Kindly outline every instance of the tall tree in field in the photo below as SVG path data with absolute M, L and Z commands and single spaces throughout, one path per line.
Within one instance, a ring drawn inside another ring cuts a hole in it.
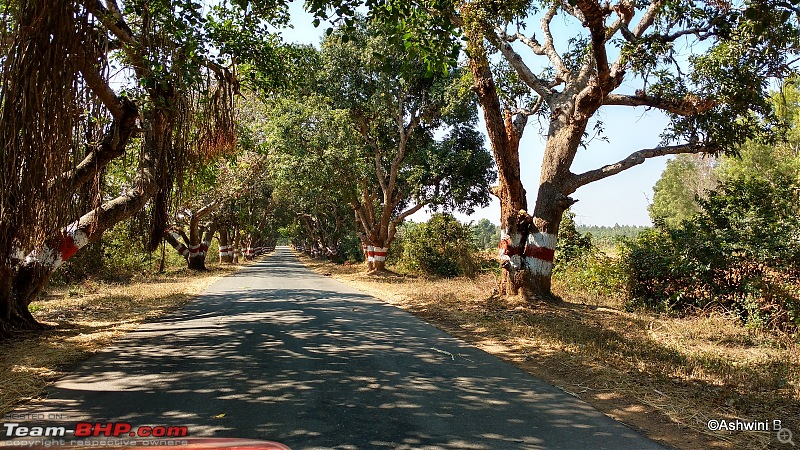
M 717 177 L 714 173 L 715 159 L 711 157 L 694 154 L 682 154 L 667 162 L 667 166 L 653 188 L 654 193 L 653 200 L 648 209 L 651 219 L 656 223 L 663 222 L 666 226 L 677 227 L 683 220 L 687 220 L 701 210 L 696 198 L 705 198 L 708 192 L 715 188 L 717 183 Z
M 501 245 L 504 271 L 503 292 L 531 297 L 549 297 L 553 257 L 562 212 L 576 201 L 570 196 L 580 187 L 617 174 L 652 158 L 669 154 L 729 152 L 746 139 L 763 134 L 776 121 L 766 97 L 770 82 L 793 70 L 798 49 L 797 8 L 783 1 L 757 0 L 735 4 L 717 1 L 683 0 L 620 1 L 613 4 L 597 0 L 519 1 L 472 0 L 468 1 L 405 1 L 365 2 L 373 8 L 371 14 L 406 31 L 403 36 L 410 50 L 436 58 L 449 45 L 425 39 L 441 37 L 459 27 L 466 40 L 466 51 L 498 167 L 500 183 L 501 225 L 505 236 Z M 659 145 L 635 151 L 625 158 L 581 173 L 573 173 L 572 165 L 594 118 L 605 109 L 628 107 L 660 111 L 670 119 Z M 519 144 L 528 115 L 544 118 L 546 142 L 534 205 L 530 209 L 520 177 Z M 525 106 L 504 99 L 498 92 L 506 72 L 493 67 L 495 55 L 503 60 L 536 100 Z M 346 16 L 361 1 L 353 0 L 335 11 Z M 310 1 L 323 16 L 324 2 Z
M 576 201 L 569 196 L 580 187 L 614 175 L 656 156 L 685 153 L 714 153 L 733 150 L 735 144 L 763 132 L 772 121 L 766 90 L 770 79 L 783 73 L 797 47 L 798 36 L 793 15 L 779 11 L 759 11 L 762 28 L 748 19 L 754 13 L 714 2 L 677 1 L 621 2 L 613 6 L 591 0 L 535 5 L 526 1 L 493 11 L 485 2 L 467 2 L 459 12 L 468 40 L 470 62 L 501 175 L 500 195 L 506 254 L 509 258 L 506 291 L 532 297 L 549 297 L 553 252 L 562 212 Z M 641 107 L 663 111 L 671 120 L 659 146 L 636 151 L 624 159 L 581 173 L 571 172 L 572 163 L 583 142 L 591 119 L 604 108 Z M 511 117 L 539 113 L 548 118 L 547 138 L 536 202 L 530 215 L 519 178 L 518 145 L 521 132 Z M 515 111 L 498 103 L 487 53 L 498 50 L 519 77 L 541 100 L 532 111 Z M 557 17 L 570 22 L 575 33 L 567 45 L 556 43 L 551 25 Z M 539 11 L 541 33 L 528 33 L 516 24 Z M 539 71 L 520 56 L 525 50 L 547 69 Z M 639 84 L 639 89 L 624 88 L 624 82 Z
M 350 200 L 365 245 L 374 248 L 374 260 L 369 269 L 384 271 L 386 253 L 395 236 L 397 225 L 410 215 L 427 206 L 469 212 L 476 206 L 487 204 L 488 184 L 493 177 L 490 157 L 483 147 L 483 139 L 475 128 L 477 116 L 472 94 L 464 88 L 460 71 L 452 69 L 443 74 L 430 73 L 419 59 L 411 58 L 386 37 L 388 28 L 361 20 L 354 30 L 334 32 L 322 43 L 321 58 L 323 71 L 319 75 L 320 87 L 333 108 L 348 111 L 349 122 L 358 136 L 364 149 L 362 153 L 372 168 L 358 182 L 358 195 Z

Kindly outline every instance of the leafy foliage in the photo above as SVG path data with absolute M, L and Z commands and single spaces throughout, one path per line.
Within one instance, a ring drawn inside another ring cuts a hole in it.
M 582 255 L 595 249 L 591 235 L 578 232 L 574 219 L 576 215 L 569 210 L 565 210 L 562 216 L 561 224 L 559 228 L 558 242 L 556 248 L 556 255 L 555 268 L 557 269 L 559 264 L 568 262 L 581 256 Z
M 716 176 L 713 171 L 714 163 L 713 158 L 690 154 L 688 155 L 679 155 L 674 159 L 667 161 L 667 165 L 662 175 L 653 188 L 654 194 L 652 204 L 647 208 L 654 223 L 663 223 L 670 227 L 676 227 L 683 221 L 689 219 L 700 210 L 697 199 L 706 197 L 708 191 L 716 185 Z
M 762 178 L 724 181 L 716 191 L 711 192 L 708 199 L 700 202 L 701 212 L 690 221 L 686 221 L 676 228 L 660 228 L 647 231 L 625 245 L 624 259 L 629 265 L 630 282 L 629 286 L 632 305 L 643 305 L 667 311 L 719 305 L 734 309 L 743 320 L 749 323 L 787 329 L 800 325 L 800 299 L 797 284 L 800 274 L 797 269 L 800 262 L 800 225 L 795 198 L 796 179 L 773 184 Z
M 478 266 L 475 256 L 477 249 L 472 239 L 472 235 L 469 225 L 461 224 L 452 215 L 439 213 L 433 215 L 426 223 L 409 224 L 403 228 L 403 232 L 393 248 L 392 253 L 399 255 L 395 263 L 404 269 L 412 272 L 447 277 L 452 277 L 461 275 L 472 276 L 477 272 Z
M 479 249 L 496 249 L 500 241 L 501 232 L 500 227 L 487 219 L 481 219 L 475 224 L 471 226 L 474 242 Z

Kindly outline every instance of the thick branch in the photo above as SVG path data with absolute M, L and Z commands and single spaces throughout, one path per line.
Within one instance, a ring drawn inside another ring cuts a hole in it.
M 399 224 L 409 216 L 419 211 L 425 206 L 426 202 L 419 201 L 421 202 L 402 213 L 392 220 L 389 226 L 388 233 L 388 237 L 386 245 L 387 246 L 393 241 L 396 234 L 396 228 L 398 224 Z
M 611 74 L 605 45 L 606 41 L 606 36 L 605 17 L 610 14 L 610 9 L 601 7 L 596 0 L 578 0 L 576 4 L 577 8 L 581 11 L 586 19 L 583 25 L 589 29 L 592 45 L 592 51 L 599 81 L 601 86 L 610 86 L 611 82 Z
M 714 107 L 714 102 L 709 99 L 704 99 L 692 94 L 688 94 L 681 99 L 669 99 L 645 95 L 644 94 L 633 96 L 617 94 L 609 94 L 604 102 L 604 105 L 627 106 L 635 107 L 640 106 L 650 107 L 666 111 L 675 114 L 683 116 L 694 116 L 708 111 Z
M 148 76 L 149 70 L 145 61 L 140 52 L 141 43 L 137 39 L 134 33 L 125 21 L 117 5 L 115 0 L 107 0 L 107 4 L 112 8 L 108 9 L 101 4 L 100 0 L 83 0 L 82 2 L 85 8 L 90 12 L 120 41 L 125 44 L 123 47 L 128 56 L 133 62 L 132 66 L 137 76 L 141 78 Z
M 108 9 L 102 5 L 100 0 L 83 0 L 84 7 L 90 12 L 113 34 L 121 41 L 130 45 L 136 45 L 137 41 L 133 32 L 124 20 L 115 1 L 107 2 L 112 9 Z
M 358 223 L 359 221 L 368 239 L 372 240 L 372 232 L 371 228 L 372 226 L 365 215 L 362 207 L 356 201 L 350 204 L 353 209 Z
M 499 36 L 509 42 L 519 40 L 529 47 L 535 54 L 542 56 L 547 56 L 555 68 L 557 75 L 557 80 L 568 81 L 571 75 L 571 73 L 564 63 L 562 58 L 556 51 L 550 25 L 551 21 L 556 15 L 559 9 L 559 2 L 554 2 L 550 7 L 545 15 L 541 20 L 541 25 L 545 39 L 543 44 L 539 43 L 534 36 L 529 38 L 518 32 L 513 36 L 507 36 L 499 27 L 496 30 Z M 553 86 L 560 84 L 560 82 L 555 82 L 550 85 Z
M 646 30 L 650 28 L 655 21 L 657 15 L 664 3 L 664 0 L 652 0 L 645 13 L 632 31 L 633 37 L 640 38 Z
M 547 83 L 534 74 L 532 70 L 525 64 L 521 57 L 513 48 L 506 38 L 503 38 L 504 32 L 502 35 L 495 33 L 487 32 L 486 36 L 493 45 L 500 50 L 504 57 L 519 75 L 521 80 L 530 88 L 534 90 L 539 95 L 548 98 L 554 93 Z
M 87 85 L 109 111 L 115 119 L 121 119 L 125 112 L 127 106 L 120 97 L 118 97 L 109 84 L 107 80 L 100 75 L 91 58 L 86 55 L 82 58 L 82 63 L 80 69 L 80 73 Z
M 577 175 L 573 175 L 571 179 L 567 184 L 570 193 L 587 184 L 604 179 L 617 174 L 632 167 L 642 164 L 648 159 L 656 157 L 675 154 L 714 152 L 717 148 L 713 146 L 694 144 L 690 143 L 673 146 L 665 146 L 648 149 L 644 149 L 633 153 L 624 159 L 616 163 L 609 165 Z

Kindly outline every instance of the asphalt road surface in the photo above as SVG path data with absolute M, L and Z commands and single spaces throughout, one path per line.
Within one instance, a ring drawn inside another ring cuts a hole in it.
M 177 312 L 133 331 L 56 383 L 45 402 L 19 409 L 16 422 L 25 425 L 72 425 L 83 420 L 100 423 L 125 421 L 135 426 L 186 426 L 190 437 L 234 437 L 278 441 L 294 449 L 327 448 L 364 449 L 663 449 L 658 444 L 604 415 L 587 404 L 462 341 L 444 333 L 409 314 L 336 281 L 307 270 L 288 249 L 279 247 L 272 256 L 213 284 L 205 293 Z

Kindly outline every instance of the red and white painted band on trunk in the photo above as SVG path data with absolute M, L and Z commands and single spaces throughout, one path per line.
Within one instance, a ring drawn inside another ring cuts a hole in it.
M 523 249 L 520 241 L 516 246 L 510 237 L 507 233 L 503 232 L 503 237 L 498 245 L 500 261 L 509 261 L 513 267 L 519 268 L 520 258 L 525 257 L 527 266 L 535 273 L 549 275 L 552 271 L 552 265 L 554 258 L 557 237 L 553 234 L 541 232 L 533 233 L 529 234 Z
M 367 252 L 368 262 L 373 263 L 375 260 L 375 254 L 374 256 L 375 247 L 370 245 L 368 245 L 367 248 Z
M 179 254 L 180 254 L 185 257 L 189 257 L 190 256 L 190 252 L 188 248 L 180 242 L 180 238 L 181 238 L 178 234 L 174 232 L 170 232 L 170 235 L 174 240 L 177 244 L 177 246 L 173 245 L 173 246 Z
M 50 244 L 46 244 L 42 247 L 33 251 L 25 257 L 25 262 L 30 263 L 37 262 L 45 266 L 49 266 L 55 269 L 61 265 L 67 260 L 76 254 L 78 250 L 89 243 L 89 239 L 87 234 L 81 230 L 77 229 L 77 221 L 66 228 L 62 229 L 58 240 L 49 240 Z M 58 246 L 54 249 L 50 246 Z
M 552 263 L 554 258 L 554 253 L 557 241 L 557 237 L 552 234 L 542 232 L 529 234 L 527 244 L 524 253 L 526 257 L 537 259 Z
M 525 251 L 527 265 L 534 275 L 539 275 L 548 276 L 552 274 L 555 248 L 557 243 L 557 237 L 552 234 L 540 232 L 541 233 L 532 233 L 528 236 L 528 240 Z
M 374 247 L 373 253 L 374 259 L 374 261 L 379 262 L 384 262 L 386 259 L 388 251 L 388 248 L 382 247 Z

